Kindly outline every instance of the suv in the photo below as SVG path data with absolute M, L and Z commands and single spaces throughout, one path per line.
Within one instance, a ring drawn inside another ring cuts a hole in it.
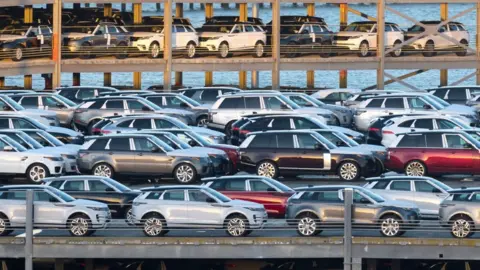
M 387 123 L 390 123 L 389 120 L 392 119 L 399 117 L 408 116 L 412 116 L 421 115 L 423 114 L 390 114 L 392 115 L 387 115 L 376 118 L 373 119 L 370 124 L 366 135 L 366 143 L 368 144 L 379 145 L 383 145 L 381 144 L 382 138 L 382 132 L 383 128 L 387 126 Z
M 261 229 L 267 220 L 267 213 L 263 205 L 251 202 L 239 200 L 233 200 L 210 188 L 202 186 L 164 186 L 160 187 L 148 188 L 142 190 L 143 194 L 138 197 L 134 200 L 132 211 L 137 225 L 143 226 L 144 235 L 152 237 L 165 235 L 169 229 L 203 228 L 218 229 L 225 229 L 228 235 L 235 237 L 240 237 L 248 235 L 254 230 Z
M 214 24 L 208 26 L 208 32 L 200 32 L 200 47 L 205 48 L 209 51 L 218 52 L 218 56 L 221 58 L 226 58 L 230 56 L 232 52 L 252 52 L 254 57 L 264 57 L 264 48 L 266 44 L 266 34 L 262 27 L 260 26 L 249 23 L 243 23 L 227 24 L 227 25 L 223 24 L 212 25 Z
M 33 218 L 33 226 L 40 228 L 50 228 L 67 229 L 72 236 L 79 237 L 89 236 L 95 232 L 95 229 L 101 229 L 106 228 L 111 218 L 110 212 L 106 204 L 98 202 L 86 200 L 77 200 L 65 193 L 49 186 L 35 185 L 9 185 L 0 187 L 0 222 L 3 226 L 0 227 L 0 235 L 4 236 L 9 234 L 15 229 L 25 229 L 26 218 Z M 27 190 L 33 190 L 34 199 L 33 197 L 34 210 L 33 217 L 26 217 L 26 194 Z
M 465 105 L 471 99 L 480 91 L 480 86 L 444 86 L 440 87 L 431 89 L 427 89 L 428 92 L 452 104 L 458 104 Z
M 472 236 L 480 225 L 480 221 L 478 215 L 478 210 L 480 206 L 480 188 L 463 188 L 461 189 L 453 189 L 449 191 L 449 196 L 440 204 L 439 217 L 441 225 L 445 227 L 449 227 L 452 235 L 456 238 L 466 238 Z
M 356 108 L 358 104 L 370 98 L 372 98 L 377 96 L 390 94 L 401 93 L 405 92 L 406 91 L 398 90 L 365 90 L 367 91 L 357 92 L 355 93 L 342 104 L 345 106 L 351 108 Z
M 283 25 L 281 26 L 280 35 L 280 48 L 281 54 L 285 54 L 289 58 L 295 57 L 301 54 L 306 54 L 319 53 L 321 57 L 329 57 L 332 52 L 332 46 L 334 34 L 327 26 L 325 23 L 292 23 L 294 24 Z M 267 39 L 268 39 L 271 46 L 271 34 Z
M 316 186 L 318 187 L 296 188 L 297 193 L 288 200 L 286 218 L 288 223 L 297 227 L 298 234 L 302 236 L 313 236 L 321 233 L 323 229 L 327 231 L 335 227 L 342 228 L 345 222 L 344 217 L 345 206 L 344 199 L 344 190 L 347 188 L 353 189 L 352 221 L 354 227 L 380 230 L 381 234 L 386 237 L 395 237 L 403 235 L 406 231 L 416 226 L 420 223 L 418 208 L 414 204 L 406 202 L 400 201 L 387 200 L 365 188 L 354 186 Z
M 280 93 L 276 91 L 264 92 L 242 92 L 234 94 L 221 96 L 212 106 L 209 112 L 209 121 L 206 126 L 216 129 L 225 130 L 226 133 L 230 131 L 233 123 L 242 117 L 242 115 L 260 113 L 258 114 L 267 113 L 301 113 L 313 116 L 323 120 L 329 125 L 333 120 L 331 111 L 318 108 L 302 108 Z
M 195 181 L 202 177 L 211 176 L 215 173 L 212 161 L 208 155 L 203 152 L 198 152 L 193 149 L 179 150 L 175 150 L 154 136 L 142 134 L 132 134 L 126 134 L 114 135 L 99 137 L 94 137 L 85 143 L 79 153 L 78 164 L 80 171 L 90 173 L 97 176 L 102 176 L 111 178 L 115 175 L 133 175 L 161 177 L 172 177 L 178 182 L 184 184 L 190 183 Z
M 362 21 L 360 22 L 354 22 L 350 24 L 344 29 L 336 34 L 334 44 L 339 47 L 346 47 L 352 51 L 357 51 L 360 57 L 364 57 L 369 56 L 371 51 L 377 49 L 377 25 L 376 21 Z M 385 22 L 385 48 L 392 48 L 397 45 L 401 44 L 404 40 L 404 33 L 396 23 Z M 402 55 L 402 47 L 390 53 L 392 57 L 398 57 Z
M 345 102 L 355 94 L 361 91 L 360 89 L 347 89 L 341 88 L 343 89 L 323 89 L 311 94 L 312 97 L 321 101 L 327 104 L 338 105 L 344 105 L 344 101 Z
M 56 93 L 78 104 L 81 103 L 85 100 L 94 98 L 99 97 L 100 93 L 109 92 L 116 92 L 121 90 L 112 87 L 96 86 L 71 86 L 69 87 L 60 87 L 55 89 Z
M 202 104 L 206 104 L 210 105 L 216 102 L 219 96 L 227 94 L 234 93 L 242 91 L 240 88 L 231 87 L 213 86 L 215 87 L 205 87 L 189 88 L 179 89 L 178 92 Z
M 480 174 L 480 164 L 477 163 L 480 158 L 480 142 L 465 132 L 454 130 L 438 130 L 435 131 L 411 132 L 407 134 L 400 134 L 388 149 L 388 157 L 385 165 L 389 170 L 405 174 L 411 176 L 429 176 L 452 174 L 463 174 L 476 175 Z
M 48 111 L 36 109 L 26 109 L 8 96 L 0 94 L 0 115 L 8 115 L 23 116 L 27 116 L 33 118 L 43 124 L 49 126 L 58 126 L 59 122 L 57 118 L 56 113 Z
M 22 24 L 24 25 L 16 24 L 12 24 L 9 28 L 2 30 L 2 35 L 0 35 L 0 49 L 1 53 L 14 61 L 20 61 L 27 57 L 35 56 L 39 57 L 51 55 L 52 29 L 46 25 Z
M 276 131 L 258 132 L 250 133 L 246 140 L 240 146 L 240 161 L 244 171 L 256 173 L 258 175 L 272 178 L 276 178 L 281 175 L 305 175 L 334 174 L 339 176 L 341 180 L 348 181 L 353 181 L 358 179 L 362 176 L 373 176 L 377 170 L 376 160 L 370 151 L 340 147 L 336 146 L 315 131 L 300 131 Z
M 430 57 L 436 55 L 437 51 L 440 50 L 450 51 L 454 48 L 457 56 L 464 56 L 467 54 L 467 50 L 437 34 L 433 34 L 422 37 L 407 46 L 408 49 L 421 50 L 425 57 Z M 463 45 L 468 47 L 469 41 L 469 33 L 464 25 L 458 22 L 449 22 L 439 28 L 437 26 L 443 22 L 441 21 L 419 21 L 429 28 L 438 29 L 439 33 L 443 34 L 457 41 Z M 409 28 L 405 34 L 405 39 L 410 39 L 422 34 L 427 30 L 423 26 L 415 25 Z

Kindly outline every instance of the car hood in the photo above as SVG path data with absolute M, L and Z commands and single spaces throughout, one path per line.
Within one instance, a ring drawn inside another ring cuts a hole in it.
M 330 152 L 332 154 L 342 154 L 357 155 L 361 155 L 370 154 L 371 152 L 367 150 L 361 149 L 357 147 L 337 147 L 339 148 L 331 149 Z
M 212 105 L 213 104 L 202 104 L 199 106 L 194 107 L 194 109 L 203 110 L 207 110 L 211 109 Z
M 377 145 L 367 144 L 361 144 L 358 146 L 357 147 L 361 148 L 366 149 L 373 152 L 387 152 L 386 147 Z
M 52 147 L 43 147 L 45 148 L 35 149 L 30 149 L 26 151 L 30 154 L 28 154 L 28 157 L 34 156 L 35 157 L 42 157 L 46 156 L 55 157 L 61 157 L 61 154 L 64 152 L 59 152 L 52 150 L 56 148 Z M 49 149 L 50 148 L 52 149 Z
M 88 206 L 95 207 L 101 207 L 108 208 L 107 204 L 95 201 L 82 199 L 78 199 L 71 203 L 74 203 L 72 204 L 88 207 Z
M 300 113 L 313 114 L 332 114 L 332 111 L 326 109 L 314 107 L 304 107 L 294 110 L 298 112 Z
M 214 37 L 226 35 L 229 33 L 215 32 L 200 32 L 199 35 L 199 37 L 207 38 L 212 37 Z
M 459 114 L 463 115 L 468 114 L 474 115 L 475 114 L 475 110 L 471 107 L 465 105 L 453 104 L 441 110 L 441 112 L 443 112 L 453 114 Z
M 82 136 L 82 134 L 73 130 L 66 128 L 53 126 L 49 126 L 48 130 L 47 128 L 47 132 L 49 132 L 60 133 L 65 134 L 71 137 L 75 137 Z
M 356 36 L 370 34 L 366 32 L 352 31 L 341 31 L 336 34 L 336 36 Z
M 237 200 L 235 199 L 225 204 L 236 206 L 254 207 L 257 208 L 263 208 L 265 207 L 261 204 L 256 203 L 248 201 L 241 200 Z
M 225 134 L 217 131 L 212 130 L 207 128 L 201 127 L 191 127 L 191 131 L 192 130 L 198 133 L 214 136 L 225 136 Z
M 346 128 L 337 126 L 331 126 L 329 125 L 328 127 L 333 130 L 340 132 L 341 132 L 350 136 L 355 137 L 359 137 L 363 135 L 362 133 Z
M 46 154 L 48 152 L 61 154 L 77 155 L 79 150 L 75 150 L 67 147 L 61 146 L 58 147 L 46 147 L 36 150 L 44 150 Z
M 73 33 L 64 34 L 63 37 L 68 38 L 77 39 L 85 37 L 93 36 L 92 34 L 82 33 L 73 32 Z
M 0 35 L 0 41 L 12 41 L 18 39 L 24 38 L 24 36 L 18 35 L 10 35 L 6 34 L 8 35 Z
M 351 109 L 341 106 L 329 104 L 325 104 L 324 106 L 323 104 L 323 108 L 328 110 L 337 111 L 348 112 L 350 111 L 351 113 Z
M 174 109 L 167 108 L 160 110 L 154 112 L 156 113 L 163 114 L 180 115 L 192 115 L 193 113 L 188 111 L 179 109 Z
M 51 111 L 36 109 L 24 109 L 26 110 L 22 111 L 24 115 L 30 115 L 41 116 L 45 116 L 56 117 L 56 113 Z
M 168 152 L 167 153 L 168 156 L 179 157 L 209 157 L 207 156 L 209 155 L 202 150 L 198 150 L 194 148 L 190 148 L 188 149 L 181 149 L 175 150 Z
M 352 151 L 364 154 L 371 154 L 372 152 L 372 150 L 365 147 L 361 145 L 358 146 L 348 147 L 345 148 L 349 148 L 350 151 Z
M 217 155 L 222 155 L 226 157 L 226 153 L 222 150 L 213 148 L 205 147 L 197 147 L 199 146 L 191 148 L 189 149 L 194 149 L 194 150 L 199 152 L 200 153 L 204 153 L 208 155 L 208 154 Z M 187 150 L 186 148 L 185 150 Z

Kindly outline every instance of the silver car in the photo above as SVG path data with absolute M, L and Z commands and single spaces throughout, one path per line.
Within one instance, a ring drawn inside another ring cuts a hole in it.
M 33 223 L 34 227 L 45 228 L 50 228 L 67 229 L 72 236 L 81 237 L 93 234 L 95 230 L 105 228 L 110 221 L 111 215 L 107 205 L 99 202 L 80 199 L 77 200 L 67 194 L 52 187 L 40 185 L 12 185 L 0 187 L 0 225 L 0 235 L 3 236 L 10 234 L 16 229 L 24 230 L 26 222 L 26 214 L 25 210 L 26 200 L 26 190 L 33 190 L 34 194 L 34 216 Z
M 165 235 L 169 229 L 180 228 L 225 229 L 228 235 L 235 237 L 246 236 L 256 229 L 261 229 L 267 220 L 267 213 L 263 205 L 251 202 L 239 200 L 233 200 L 210 188 L 203 186 L 163 186 L 161 187 L 147 188 L 142 190 L 144 193 L 136 198 L 133 202 L 132 213 L 134 217 L 135 223 L 141 226 L 145 235 L 152 237 Z
M 21 94 L 10 95 L 10 97 L 24 107 L 28 109 L 36 109 L 52 111 L 56 113 L 58 120 L 59 118 L 60 125 L 67 127 L 71 127 L 73 116 L 74 111 L 77 105 L 77 104 L 70 100 L 62 96 L 57 94 L 47 93 L 23 93 Z
M 440 205 L 439 218 L 442 225 L 449 228 L 452 235 L 457 238 L 466 238 L 472 235 L 480 225 L 480 218 L 478 214 L 480 207 L 480 188 L 463 188 L 461 189 L 453 189 L 449 191 L 449 195 Z
M 312 97 L 321 101 L 327 104 L 342 105 L 351 97 L 356 93 L 360 92 L 362 90 L 358 89 L 349 89 L 343 88 L 341 89 L 323 89 L 311 94 Z
M 98 97 L 102 92 L 108 92 L 121 91 L 115 88 L 103 86 L 69 86 L 67 87 L 60 87 L 55 89 L 56 93 L 74 102 L 79 104 L 85 100 L 94 98 Z
M 57 119 L 56 113 L 48 111 L 35 109 L 27 109 L 22 106 L 16 102 L 8 96 L 4 95 L 0 95 L 0 114 L 5 115 L 17 115 L 30 117 L 36 120 L 45 125 L 50 126 L 58 126 L 59 124 L 58 117 Z
M 384 197 L 392 200 L 405 201 L 414 203 L 420 208 L 420 214 L 422 219 L 437 219 L 439 214 L 440 203 L 447 197 L 451 188 L 443 183 L 430 177 L 395 176 L 381 176 L 383 177 L 368 178 L 364 188 L 370 189 L 374 192 Z
M 233 87 L 214 86 L 210 87 L 201 87 L 189 88 L 179 89 L 178 92 L 202 104 L 210 105 L 216 102 L 219 96 L 227 94 L 236 93 L 242 91 L 241 89 Z

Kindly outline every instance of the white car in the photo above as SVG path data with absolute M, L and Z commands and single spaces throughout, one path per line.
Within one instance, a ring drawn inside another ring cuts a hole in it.
M 264 48 L 266 44 L 266 32 L 259 26 L 246 23 L 237 23 L 233 25 L 220 25 L 216 26 L 218 30 L 215 32 L 204 32 L 200 33 L 200 47 L 205 48 L 211 51 L 219 53 L 219 57 L 224 58 L 228 57 L 232 52 L 239 51 L 251 51 L 253 48 L 253 57 L 263 57 L 264 53 Z M 213 29 L 213 25 L 208 27 Z
M 249 234 L 255 229 L 261 229 L 267 220 L 267 213 L 263 205 L 251 202 L 239 200 L 233 200 L 212 189 L 205 186 L 163 186 L 158 187 L 142 189 L 143 194 L 138 196 L 133 202 L 132 210 L 133 218 L 136 224 L 142 226 L 144 234 L 151 237 L 161 236 L 167 233 L 168 229 L 177 228 L 198 228 L 225 229 L 228 235 L 236 237 L 245 236 Z
M 361 89 L 357 89 L 353 88 L 350 89 L 342 88 L 340 89 L 323 89 L 316 92 L 310 95 L 314 98 L 319 100 L 327 104 L 338 105 L 344 105 L 344 101 L 345 102 L 354 95 L 361 92 Z
M 420 115 L 418 116 L 407 116 L 395 118 L 388 120 L 385 124 L 385 126 L 382 130 L 382 145 L 387 147 L 391 145 L 397 138 L 397 134 L 402 133 L 407 133 L 413 130 L 418 131 L 444 129 L 471 129 L 471 127 L 463 121 L 457 118 L 439 115 Z
M 34 183 L 40 183 L 43 178 L 50 176 L 61 175 L 63 171 L 64 161 L 60 154 L 50 153 L 45 153 L 42 151 L 28 150 L 7 136 L 5 135 L 0 135 L 0 175 L 17 175 L 26 176 L 28 180 Z
M 189 58 L 194 58 L 196 54 L 196 48 L 199 43 L 197 33 L 193 27 L 189 25 L 176 24 L 172 26 L 172 50 L 186 50 L 186 56 Z M 158 58 L 164 50 L 164 29 L 160 29 L 155 32 L 133 32 L 132 37 L 133 41 L 131 46 L 138 48 L 139 51 L 145 52 L 149 52 L 149 58 Z
M 33 190 L 34 213 L 33 226 L 39 228 L 52 228 L 67 229 L 72 236 L 81 237 L 93 234 L 95 230 L 105 228 L 110 221 L 111 215 L 108 207 L 106 204 L 94 201 L 79 199 L 75 199 L 69 195 L 52 187 L 41 185 L 12 185 L 0 187 L 0 236 L 9 235 L 16 228 L 21 229 L 25 229 L 26 217 L 25 207 L 26 203 L 26 190 Z
M 59 126 L 59 121 L 55 112 L 43 110 L 35 109 L 26 109 L 8 96 L 0 94 L 0 114 L 3 115 L 28 116 L 47 126 Z
M 424 56 L 429 57 L 434 56 L 437 50 L 449 50 L 456 49 L 457 56 L 464 56 L 467 54 L 467 50 L 461 47 L 457 44 L 437 34 L 428 35 L 415 41 L 407 47 L 422 51 Z M 439 28 L 439 32 L 457 41 L 463 45 L 468 46 L 469 42 L 469 33 L 464 25 L 458 22 L 449 22 L 449 23 Z M 419 25 L 415 25 L 407 30 L 406 37 L 409 39 L 421 34 L 427 30 L 423 27 Z M 441 22 L 442 21 L 419 21 L 423 24 L 430 28 L 436 29 Z
M 371 51 L 377 50 L 377 25 L 375 21 L 362 21 L 360 22 L 354 22 L 350 24 L 342 31 L 338 32 L 334 38 L 334 45 L 341 47 L 346 47 L 350 50 L 359 52 L 359 56 L 364 57 L 369 56 Z M 385 48 L 391 48 L 403 42 L 404 40 L 404 33 L 397 24 L 385 22 L 385 40 L 384 42 Z M 391 53 L 391 56 L 398 57 L 402 55 L 402 49 L 400 48 Z

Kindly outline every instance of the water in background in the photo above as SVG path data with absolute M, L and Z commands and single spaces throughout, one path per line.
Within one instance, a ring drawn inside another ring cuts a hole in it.
M 440 20 L 440 4 L 393 4 L 389 6 L 417 20 Z M 363 88 L 376 84 L 376 70 L 353 70 L 348 72 L 348 88 Z M 408 83 L 420 88 L 435 87 L 439 85 L 440 70 L 431 70 L 404 80 Z M 329 4 L 316 4 L 316 15 L 324 18 L 329 26 L 334 31 L 338 31 L 339 17 L 339 8 Z M 339 83 L 338 71 L 321 71 L 321 64 L 315 74 L 315 86 L 337 88 Z M 306 71 L 282 71 L 280 75 L 282 86 L 306 87 Z M 470 35 L 470 46 L 475 49 L 476 21 L 476 12 L 471 12 L 455 20 L 467 25 Z M 204 20 L 204 10 L 200 10 L 199 5 L 195 5 L 195 10 L 190 10 L 187 3 L 184 7 L 184 16 L 190 19 L 194 27 L 200 27 Z M 238 85 L 238 72 L 214 72 L 214 84 L 225 84 Z M 204 72 L 184 72 L 183 81 L 185 86 L 204 86 Z M 151 85 L 163 83 L 163 74 L 158 72 L 143 72 L 142 77 L 142 89 Z M 81 85 L 103 85 L 103 73 L 81 73 Z M 133 85 L 133 73 L 112 73 L 112 85 Z M 386 21 L 398 23 L 404 30 L 414 24 L 386 9 Z M 306 7 L 294 7 L 290 4 L 282 4 L 281 15 L 306 15 Z M 474 70 L 449 70 L 448 74 L 450 84 L 475 71 Z M 449 18 L 461 12 L 474 6 L 473 4 L 449 4 Z M 371 16 L 376 16 L 376 4 L 369 5 L 359 4 L 350 6 Z M 214 4 L 214 15 L 238 15 L 239 11 L 231 4 L 231 9 L 220 9 L 220 5 Z M 263 71 L 258 74 L 260 87 L 270 86 L 271 82 L 271 72 Z M 155 4 L 145 3 L 143 7 L 143 15 L 163 15 L 163 11 L 157 13 Z M 259 9 L 260 18 L 266 23 L 271 22 L 271 10 L 266 4 L 266 8 Z M 23 86 L 23 76 L 6 77 L 6 85 Z M 43 89 L 44 81 L 40 74 L 33 75 L 33 88 L 38 89 Z M 62 77 L 62 85 L 72 85 L 72 73 L 64 73 Z M 351 22 L 365 19 L 349 12 L 347 21 Z M 388 70 L 390 74 L 399 76 L 412 70 Z M 395 89 L 402 88 L 401 84 L 395 83 L 385 87 L 389 89 Z M 475 77 L 466 80 L 463 84 L 475 84 Z M 114 4 L 113 7 L 120 9 L 120 4 Z M 250 75 L 248 71 L 247 79 L 250 86 Z M 127 10 L 131 10 L 131 5 L 127 5 Z M 72 4 L 65 4 L 67 8 Z

